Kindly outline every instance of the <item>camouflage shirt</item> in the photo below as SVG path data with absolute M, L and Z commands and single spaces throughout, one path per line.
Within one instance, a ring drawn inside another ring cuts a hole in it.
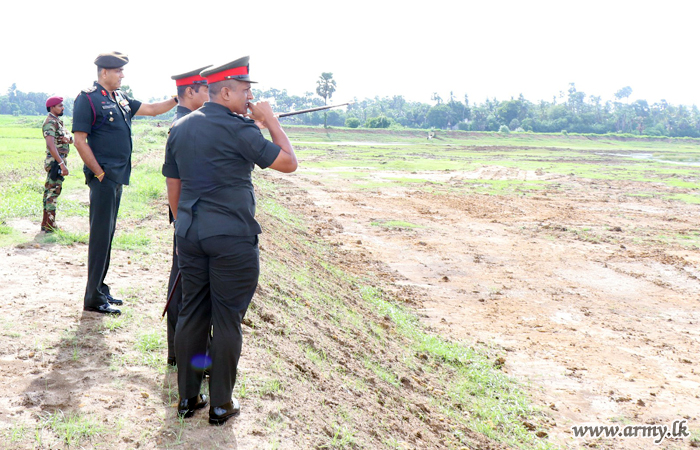
M 64 156 L 69 153 L 70 147 L 68 143 L 61 143 L 61 137 L 70 137 L 70 133 L 66 130 L 62 121 L 53 114 L 49 113 L 42 126 L 44 137 L 53 136 L 55 145 L 60 155 Z M 51 158 L 53 160 L 47 144 L 46 151 L 47 159 Z

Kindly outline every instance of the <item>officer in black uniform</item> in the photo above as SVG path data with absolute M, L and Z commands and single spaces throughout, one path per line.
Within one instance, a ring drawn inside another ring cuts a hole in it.
M 200 75 L 201 71 L 211 66 L 209 65 L 178 75 L 170 77 L 176 81 L 178 101 L 174 122 L 202 106 L 208 99 L 208 88 L 206 79 Z M 174 346 L 174 338 L 177 321 L 182 298 L 182 290 L 181 283 L 176 283 L 178 270 L 178 258 L 176 250 L 176 239 L 174 235 L 173 240 L 173 250 L 171 270 L 168 285 L 168 297 L 170 301 L 167 311 L 167 334 L 168 354 L 167 361 L 168 365 L 175 366 L 176 362 Z M 174 221 L 172 212 L 169 208 L 170 223 Z
M 92 87 L 81 92 L 75 99 L 72 130 L 74 134 L 75 146 L 84 164 L 83 170 L 90 190 L 90 224 L 87 285 L 84 300 L 84 310 L 110 314 L 120 314 L 120 310 L 110 304 L 120 305 L 124 302 L 111 296 L 109 286 L 103 283 L 109 267 L 111 248 L 123 185 L 128 185 L 130 176 L 132 144 L 131 133 L 131 122 L 134 115 L 148 115 L 153 116 L 167 112 L 178 102 L 176 98 L 157 103 L 145 104 L 128 97 L 119 90 L 123 75 L 123 67 L 129 60 L 127 55 L 117 52 L 99 54 L 94 62 L 97 66 L 98 80 Z
M 206 353 L 207 338 L 212 328 L 210 382 L 211 406 L 209 412 L 209 423 L 220 424 L 240 412 L 240 405 L 232 395 L 242 343 L 241 322 L 256 289 L 259 273 L 258 235 L 262 231 L 255 218 L 255 198 L 251 175 L 255 165 L 292 173 L 297 167 L 297 161 L 291 144 L 267 102 L 252 103 L 251 82 L 249 75 L 248 56 L 223 65 L 205 70 L 201 74 L 208 80 L 210 101 L 174 124 L 168 139 L 163 174 L 170 179 L 168 185 L 169 202 L 176 216 L 177 245 L 183 288 L 183 300 L 177 325 L 175 344 L 178 365 L 179 415 L 188 417 L 208 403 L 206 396 L 200 394 L 202 378 L 201 369 L 208 364 Z M 272 143 L 264 138 L 256 122 L 270 131 Z

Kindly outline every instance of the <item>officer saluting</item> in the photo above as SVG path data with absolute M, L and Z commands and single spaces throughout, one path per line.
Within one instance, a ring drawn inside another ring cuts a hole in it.
M 129 184 L 132 152 L 131 121 L 136 114 L 153 116 L 167 112 L 178 102 L 174 99 L 148 104 L 129 98 L 119 90 L 124 73 L 123 68 L 129 61 L 128 56 L 118 52 L 99 54 L 94 62 L 97 67 L 98 79 L 91 88 L 84 90 L 75 99 L 73 119 L 73 130 L 76 149 L 84 163 L 83 169 L 90 192 L 88 267 L 87 282 L 84 300 L 84 310 L 108 314 L 120 314 L 120 310 L 113 308 L 111 304 L 119 305 L 123 302 L 111 296 L 109 286 L 104 283 L 109 265 L 112 244 L 123 186 Z
M 173 123 L 183 117 L 202 106 L 208 99 L 208 87 L 206 79 L 200 75 L 201 71 L 212 66 L 209 65 L 181 74 L 170 77 L 176 81 L 178 105 Z M 168 352 L 167 363 L 172 366 L 176 366 L 176 360 L 174 346 L 174 337 L 182 296 L 182 288 L 180 283 L 175 284 L 178 272 L 178 258 L 176 250 L 176 239 L 174 235 L 173 242 L 173 250 L 171 270 L 168 285 L 169 298 L 173 298 L 167 309 L 167 336 Z M 172 212 L 169 208 L 170 223 L 174 221 Z
M 208 403 L 206 396 L 200 395 L 202 360 L 206 358 L 207 337 L 212 327 L 210 383 L 211 405 L 208 416 L 210 424 L 221 424 L 240 411 L 239 403 L 232 395 L 242 343 L 241 322 L 256 289 L 259 273 L 258 235 L 261 229 L 255 218 L 255 199 L 251 176 L 255 165 L 288 173 L 297 169 L 297 162 L 292 145 L 267 102 L 252 103 L 251 82 L 249 75 L 249 57 L 244 57 L 227 64 L 205 70 L 200 74 L 208 80 L 210 101 L 175 123 L 168 139 L 163 173 L 168 179 L 168 198 L 176 219 L 175 231 L 183 289 L 183 301 L 178 319 L 175 342 L 178 367 L 179 415 L 188 417 Z M 273 142 L 264 139 L 256 121 L 269 130 Z

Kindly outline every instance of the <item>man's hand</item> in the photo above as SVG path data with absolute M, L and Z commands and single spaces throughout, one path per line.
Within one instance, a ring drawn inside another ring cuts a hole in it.
M 61 175 L 63 176 L 67 176 L 69 175 L 69 171 L 65 162 L 61 162 L 60 165 Z
M 252 102 L 247 105 L 251 113 L 246 115 L 249 118 L 255 121 L 259 128 L 262 129 L 268 128 L 268 126 L 272 120 L 276 120 L 276 118 L 269 103 L 265 101 L 261 101 L 256 104 L 252 103 Z

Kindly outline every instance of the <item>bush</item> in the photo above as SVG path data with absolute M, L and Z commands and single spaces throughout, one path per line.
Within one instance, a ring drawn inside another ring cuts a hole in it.
M 458 125 L 457 124 L 459 130 L 466 131 L 470 131 L 470 124 L 466 122 L 459 122 Z
M 388 128 L 391 124 L 391 120 L 384 116 L 378 116 L 380 117 L 375 117 L 367 119 L 366 124 L 365 124 L 367 128 Z
M 501 133 L 508 134 L 510 133 L 510 129 L 506 125 L 502 125 L 501 127 L 500 125 L 499 132 Z
M 561 130 L 561 134 L 567 136 L 568 136 L 568 134 L 567 130 Z
M 345 127 L 352 128 L 358 128 L 360 125 L 360 121 L 358 118 L 354 117 L 348 117 L 345 121 Z

